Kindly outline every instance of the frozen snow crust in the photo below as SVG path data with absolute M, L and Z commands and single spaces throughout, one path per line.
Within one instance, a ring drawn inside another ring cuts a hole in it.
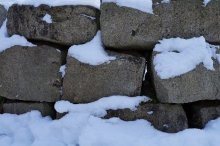
M 184 3 L 184 0 L 177 1 L 165 0 L 155 4 L 150 0 L 103 0 L 102 5 L 100 22 L 101 30 L 99 30 L 99 9 L 101 4 L 99 0 L 58 0 L 54 1 L 14 0 L 0 0 L 1 4 L 8 10 L 12 4 L 17 4 L 13 9 L 18 8 L 22 5 L 34 5 L 35 11 L 40 4 L 47 4 L 45 11 L 34 15 L 29 11 L 20 19 L 21 15 L 24 11 L 29 10 L 29 6 L 15 14 L 16 11 L 10 11 L 16 19 L 15 23 L 6 24 L 12 14 L 4 22 L 0 29 L 0 101 L 4 96 L 8 102 L 3 104 L 3 114 L 0 114 L 0 145 L 7 146 L 93 146 L 161 146 L 165 145 L 174 146 L 219 146 L 220 124 L 220 97 L 220 82 L 219 78 L 220 68 L 220 46 L 211 45 L 212 42 L 218 42 L 219 38 L 218 25 L 216 17 L 219 16 L 219 1 L 206 0 L 193 3 Z M 94 28 L 94 37 L 83 42 L 67 43 L 52 41 L 59 44 L 51 44 L 49 37 L 53 38 L 60 32 L 70 37 L 60 37 L 65 41 L 71 37 L 75 40 L 92 34 L 87 30 L 92 24 Z M 14 32 L 9 33 L 13 26 L 15 29 L 26 28 L 37 28 L 23 33 L 32 36 L 36 34 L 44 34 L 46 42 L 41 42 L 39 38 L 30 38 L 18 35 Z M 61 12 L 50 12 L 51 6 L 63 6 L 67 4 L 64 10 L 68 16 L 61 17 Z M 76 92 L 91 93 L 76 100 L 76 93 L 70 92 L 66 89 L 75 90 L 74 85 L 78 85 Z M 40 44 L 53 46 L 49 51 L 46 46 L 42 47 L 35 45 L 32 39 L 38 40 Z M 48 100 L 54 93 L 60 100 L 50 104 Z M 183 102 L 192 115 L 187 117 L 188 111 L 184 111 L 182 106 Z M 27 19 L 35 18 L 34 24 L 28 24 Z M 193 129 L 187 129 L 189 123 L 194 122 Z M 43 82 L 37 76 L 41 75 L 46 78 Z M 21 51 L 13 51 L 15 44 Z M 153 51 L 154 56 L 150 58 L 149 50 Z M 68 51 L 61 47 L 68 44 Z M 81 5 L 77 9 L 68 7 Z M 27 60 L 19 62 L 25 55 Z M 97 95 L 96 102 L 91 95 Z M 191 14 L 190 7 L 196 8 Z M 13 97 L 16 101 L 9 100 L 9 96 Z M 185 8 L 181 9 L 176 8 L 177 5 Z M 106 86 L 110 84 L 118 89 Z M 149 80 L 153 80 L 154 88 Z M 53 53 L 57 54 L 56 60 L 54 57 Z M 76 36 L 75 31 L 81 32 Z M 31 76 L 36 79 L 28 80 Z M 44 51 L 45 55 L 38 55 Z M 45 112 L 47 108 L 53 110 Z M 55 32 L 49 35 L 48 31 Z M 67 100 L 66 95 L 72 98 Z M 38 97 L 33 100 L 29 97 Z M 172 10 L 172 4 L 176 9 Z M 57 119 L 51 119 L 56 115 Z M 128 48 L 133 51 L 127 52 Z M 33 53 L 34 48 L 38 50 Z M 82 27 L 87 28 L 81 31 Z M 152 63 L 151 68 L 147 67 Z M 174 132 L 172 135 L 167 132 Z M 87 11 L 92 12 L 87 15 Z M 198 23 L 198 27 L 193 26 Z M 123 117 L 131 116 L 127 119 Z M 150 71 L 153 75 L 149 76 Z M 43 93 L 47 93 L 45 97 Z

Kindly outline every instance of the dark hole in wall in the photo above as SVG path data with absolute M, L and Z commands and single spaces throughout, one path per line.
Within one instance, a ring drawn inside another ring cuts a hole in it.
M 218 107 L 220 106 L 220 100 L 203 100 L 201 101 L 194 102 L 190 103 L 187 103 L 183 104 L 183 108 L 185 112 L 188 119 L 188 122 L 189 128 L 198 128 L 203 129 L 204 127 L 203 123 L 202 125 L 202 120 L 198 111 L 200 111 L 197 109 L 201 108 Z M 214 120 L 216 118 L 220 116 L 214 114 L 217 114 L 215 113 L 209 113 L 214 115 L 211 117 L 214 118 L 209 120 Z

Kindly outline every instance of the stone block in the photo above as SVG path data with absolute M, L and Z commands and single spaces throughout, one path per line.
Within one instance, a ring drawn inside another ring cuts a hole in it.
M 39 7 L 35 7 L 30 5 L 13 5 L 9 8 L 8 13 L 7 29 L 9 35 L 18 34 L 27 38 L 28 39 L 40 40 L 52 42 L 61 44 L 65 45 L 82 44 L 87 42 L 93 39 L 99 29 L 99 10 L 90 6 L 60 6 L 52 7 L 45 5 L 40 5 Z M 50 17 L 51 15 L 52 23 L 49 23 L 43 20 L 43 18 L 47 13 Z
M 4 51 L 0 53 L 0 63 L 1 67 L 0 72 L 0 96 L 10 99 L 22 100 L 33 101 L 41 101 L 54 102 L 60 99 L 60 93 L 59 93 L 61 85 L 61 76 L 59 72 L 59 69 L 61 65 L 61 53 L 54 48 L 46 46 L 27 47 L 17 46 L 9 48 Z
M 119 53 L 112 52 L 108 51 L 109 56 L 116 56 L 116 59 L 109 62 L 110 63 L 106 63 L 96 66 L 94 66 L 82 63 L 70 56 L 67 56 L 66 72 L 63 83 L 63 95 L 62 100 L 67 100 L 71 102 L 78 103 L 86 103 L 90 102 L 95 101 L 101 98 L 113 95 L 117 95 L 136 96 L 140 95 L 142 83 L 143 76 L 145 67 L 145 59 L 142 57 L 137 57 L 130 55 Z

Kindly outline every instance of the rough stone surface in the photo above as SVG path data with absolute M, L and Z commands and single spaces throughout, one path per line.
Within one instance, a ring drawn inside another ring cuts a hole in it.
M 206 7 L 203 6 L 203 0 L 172 0 L 168 3 L 161 3 L 161 0 L 153 0 L 153 10 L 154 14 L 145 13 L 141 11 L 134 9 L 126 7 L 120 7 L 113 3 L 103 3 L 101 6 L 101 16 L 100 18 L 102 34 L 102 39 L 106 47 L 109 47 L 121 49 L 133 48 L 134 49 L 153 49 L 152 45 L 156 44 L 160 39 L 165 38 L 171 38 L 176 37 L 189 38 L 193 37 L 204 36 L 207 41 L 213 43 L 220 42 L 220 29 L 216 29 L 220 27 L 220 1 L 213 0 L 208 3 Z
M 207 69 L 202 65 L 204 64 L 199 64 L 195 69 L 180 76 L 174 77 L 175 78 L 164 79 L 160 79 L 160 77 L 159 77 L 154 69 L 153 61 L 153 57 L 157 54 L 154 51 L 153 54 L 151 58 L 151 70 L 154 87 L 156 91 L 157 97 L 160 102 L 167 103 L 185 103 L 197 101 L 202 100 L 211 100 L 220 99 L 220 66 L 217 60 L 214 60 L 214 65 L 215 71 L 212 71 Z
M 86 64 L 82 63 L 70 56 L 67 57 L 66 72 L 64 79 L 63 86 L 63 95 L 62 100 L 68 100 L 75 103 L 85 103 L 95 101 L 103 97 L 114 95 L 120 95 L 135 96 L 140 95 L 141 87 L 143 76 L 145 64 L 145 59 L 141 57 L 135 57 L 135 56 L 112 52 L 108 51 L 109 56 L 116 56 L 116 60 L 114 60 L 109 63 L 105 63 L 97 66 L 93 66 Z
M 64 6 L 50 7 L 46 5 L 41 5 L 38 7 L 27 5 L 18 6 L 20 5 L 14 5 L 9 8 L 8 12 L 8 16 L 7 27 L 9 35 L 18 34 L 24 36 L 29 39 L 42 40 L 67 45 L 80 44 L 85 43 L 91 40 L 96 34 L 99 27 L 99 10 L 89 6 Z M 47 14 L 51 15 L 53 23 L 47 23 L 41 19 Z M 92 19 L 93 16 L 96 19 Z
M 101 6 L 101 11 L 100 24 L 102 32 L 102 38 L 103 42 L 106 47 L 112 47 L 118 49 L 118 48 L 127 49 L 136 49 L 140 48 L 144 49 L 148 47 L 148 48 L 152 48 L 155 44 L 161 37 L 160 18 L 157 16 L 150 14 L 142 12 L 138 10 L 125 7 L 120 7 L 118 6 L 114 3 L 103 3 Z
M 7 12 L 3 5 L 0 5 L 0 27 L 1 27 L 3 23 L 6 18 L 7 14 Z
M 188 128 L 188 123 L 186 115 L 182 107 L 183 106 L 178 105 L 158 104 L 146 104 L 138 107 L 136 111 L 132 111 L 128 109 L 120 110 L 109 110 L 105 118 L 118 117 L 123 120 L 127 121 L 131 121 L 139 119 L 144 119 L 150 122 L 155 128 L 164 132 L 173 133 L 184 130 L 184 129 Z
M 203 102 L 192 103 L 190 106 L 190 111 L 189 111 L 191 115 L 190 114 L 189 121 L 191 126 L 195 128 L 204 128 L 207 123 L 212 120 L 214 120 L 219 117 L 220 117 L 220 101 L 201 101 Z
M 56 113 L 53 107 L 53 104 L 51 103 L 32 103 L 18 102 L 15 102 L 11 103 L 5 103 L 3 106 L 3 113 L 19 114 L 23 114 L 29 112 L 33 110 L 37 110 L 41 112 L 42 116 L 52 116 L 50 117 L 55 118 Z
M 54 48 L 46 46 L 28 47 L 14 46 L 0 53 L 0 63 L 1 67 L 0 72 L 0 95 L 9 99 L 25 100 L 32 101 L 41 101 L 54 102 L 60 99 L 60 95 L 59 91 L 61 86 L 60 80 L 61 76 L 59 72 L 59 69 L 61 65 L 61 54 Z

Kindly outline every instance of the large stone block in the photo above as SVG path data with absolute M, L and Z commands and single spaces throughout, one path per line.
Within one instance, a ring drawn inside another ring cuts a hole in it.
M 12 5 L 8 11 L 8 16 L 7 27 L 9 35 L 18 34 L 24 36 L 28 39 L 43 40 L 66 45 L 81 44 L 85 43 L 91 40 L 96 34 L 99 29 L 99 10 L 90 6 L 64 6 L 50 7 L 46 5 L 41 5 L 38 7 L 27 5 Z M 41 19 L 47 14 L 51 15 L 52 23 L 48 23 Z
M 145 59 L 142 57 L 137 57 L 130 55 L 122 54 L 108 51 L 109 56 L 116 56 L 116 59 L 107 63 L 102 64 L 97 66 L 93 66 L 86 64 L 82 63 L 70 56 L 67 57 L 66 72 L 64 79 L 63 86 L 63 95 L 62 100 L 68 100 L 75 103 L 85 103 L 95 101 L 103 97 L 114 95 L 120 95 L 135 96 L 140 95 L 141 88 L 143 76 L 145 65 Z
M 7 14 L 7 12 L 3 5 L 0 5 L 0 27 L 1 27 L 3 23 L 6 18 Z
M 101 7 L 101 11 L 100 24 L 102 32 L 102 38 L 103 42 L 106 47 L 110 47 L 118 49 L 125 49 L 129 48 L 136 49 L 153 49 L 152 45 L 156 44 L 160 39 L 165 38 L 171 38 L 175 37 L 190 38 L 195 37 L 204 36 L 207 42 L 215 43 L 220 41 L 220 30 L 215 28 L 220 28 L 220 1 L 213 0 L 209 2 L 205 7 L 203 4 L 203 0 L 172 0 L 168 3 L 161 3 L 162 0 L 153 0 L 153 9 L 154 15 L 130 8 L 117 6 L 115 3 L 102 3 Z
M 14 46 L 0 53 L 0 95 L 9 99 L 25 100 L 32 101 L 41 101 L 54 102 L 60 99 L 60 95 L 59 91 L 61 86 L 60 80 L 61 76 L 59 72 L 59 69 L 61 65 L 61 53 L 54 48 L 46 46 L 28 47 Z
M 3 106 L 3 113 L 18 114 L 23 114 L 29 112 L 33 110 L 37 110 L 41 112 L 42 116 L 52 116 L 50 117 L 55 118 L 56 113 L 53 107 L 53 104 L 51 103 L 36 103 L 28 102 L 30 103 L 20 102 L 15 102 L 11 103 L 5 103 Z
M 220 101 L 201 101 L 199 102 L 193 103 L 189 105 L 188 106 L 189 122 L 191 127 L 198 128 L 204 128 L 205 126 L 209 121 L 214 120 L 219 117 L 220 117 Z
M 146 104 L 138 107 L 136 111 L 132 111 L 128 109 L 120 110 L 109 110 L 105 118 L 118 117 L 123 120 L 127 121 L 131 121 L 139 119 L 144 119 L 150 122 L 155 128 L 164 132 L 172 133 L 181 131 L 187 128 L 188 128 L 188 121 L 185 113 L 181 105 L 177 105 L 159 104 Z
M 151 70 L 153 82 L 158 100 L 161 102 L 166 103 L 185 103 L 197 101 L 202 100 L 211 100 L 220 99 L 220 66 L 217 60 L 213 59 L 214 61 L 214 65 L 215 71 L 209 70 L 208 69 L 204 67 L 202 63 L 198 65 L 195 69 L 191 71 L 176 77 L 167 79 L 161 79 L 157 74 L 154 68 L 153 62 L 153 58 L 156 54 L 156 52 L 153 52 L 151 59 Z
M 105 46 L 108 47 L 124 49 L 141 49 L 152 48 L 159 39 L 161 39 L 161 34 L 160 17 L 152 14 L 145 13 L 135 9 L 124 7 L 120 7 L 118 6 L 114 3 L 103 3 L 101 6 L 101 12 L 100 23 L 102 35 L 102 40 Z

